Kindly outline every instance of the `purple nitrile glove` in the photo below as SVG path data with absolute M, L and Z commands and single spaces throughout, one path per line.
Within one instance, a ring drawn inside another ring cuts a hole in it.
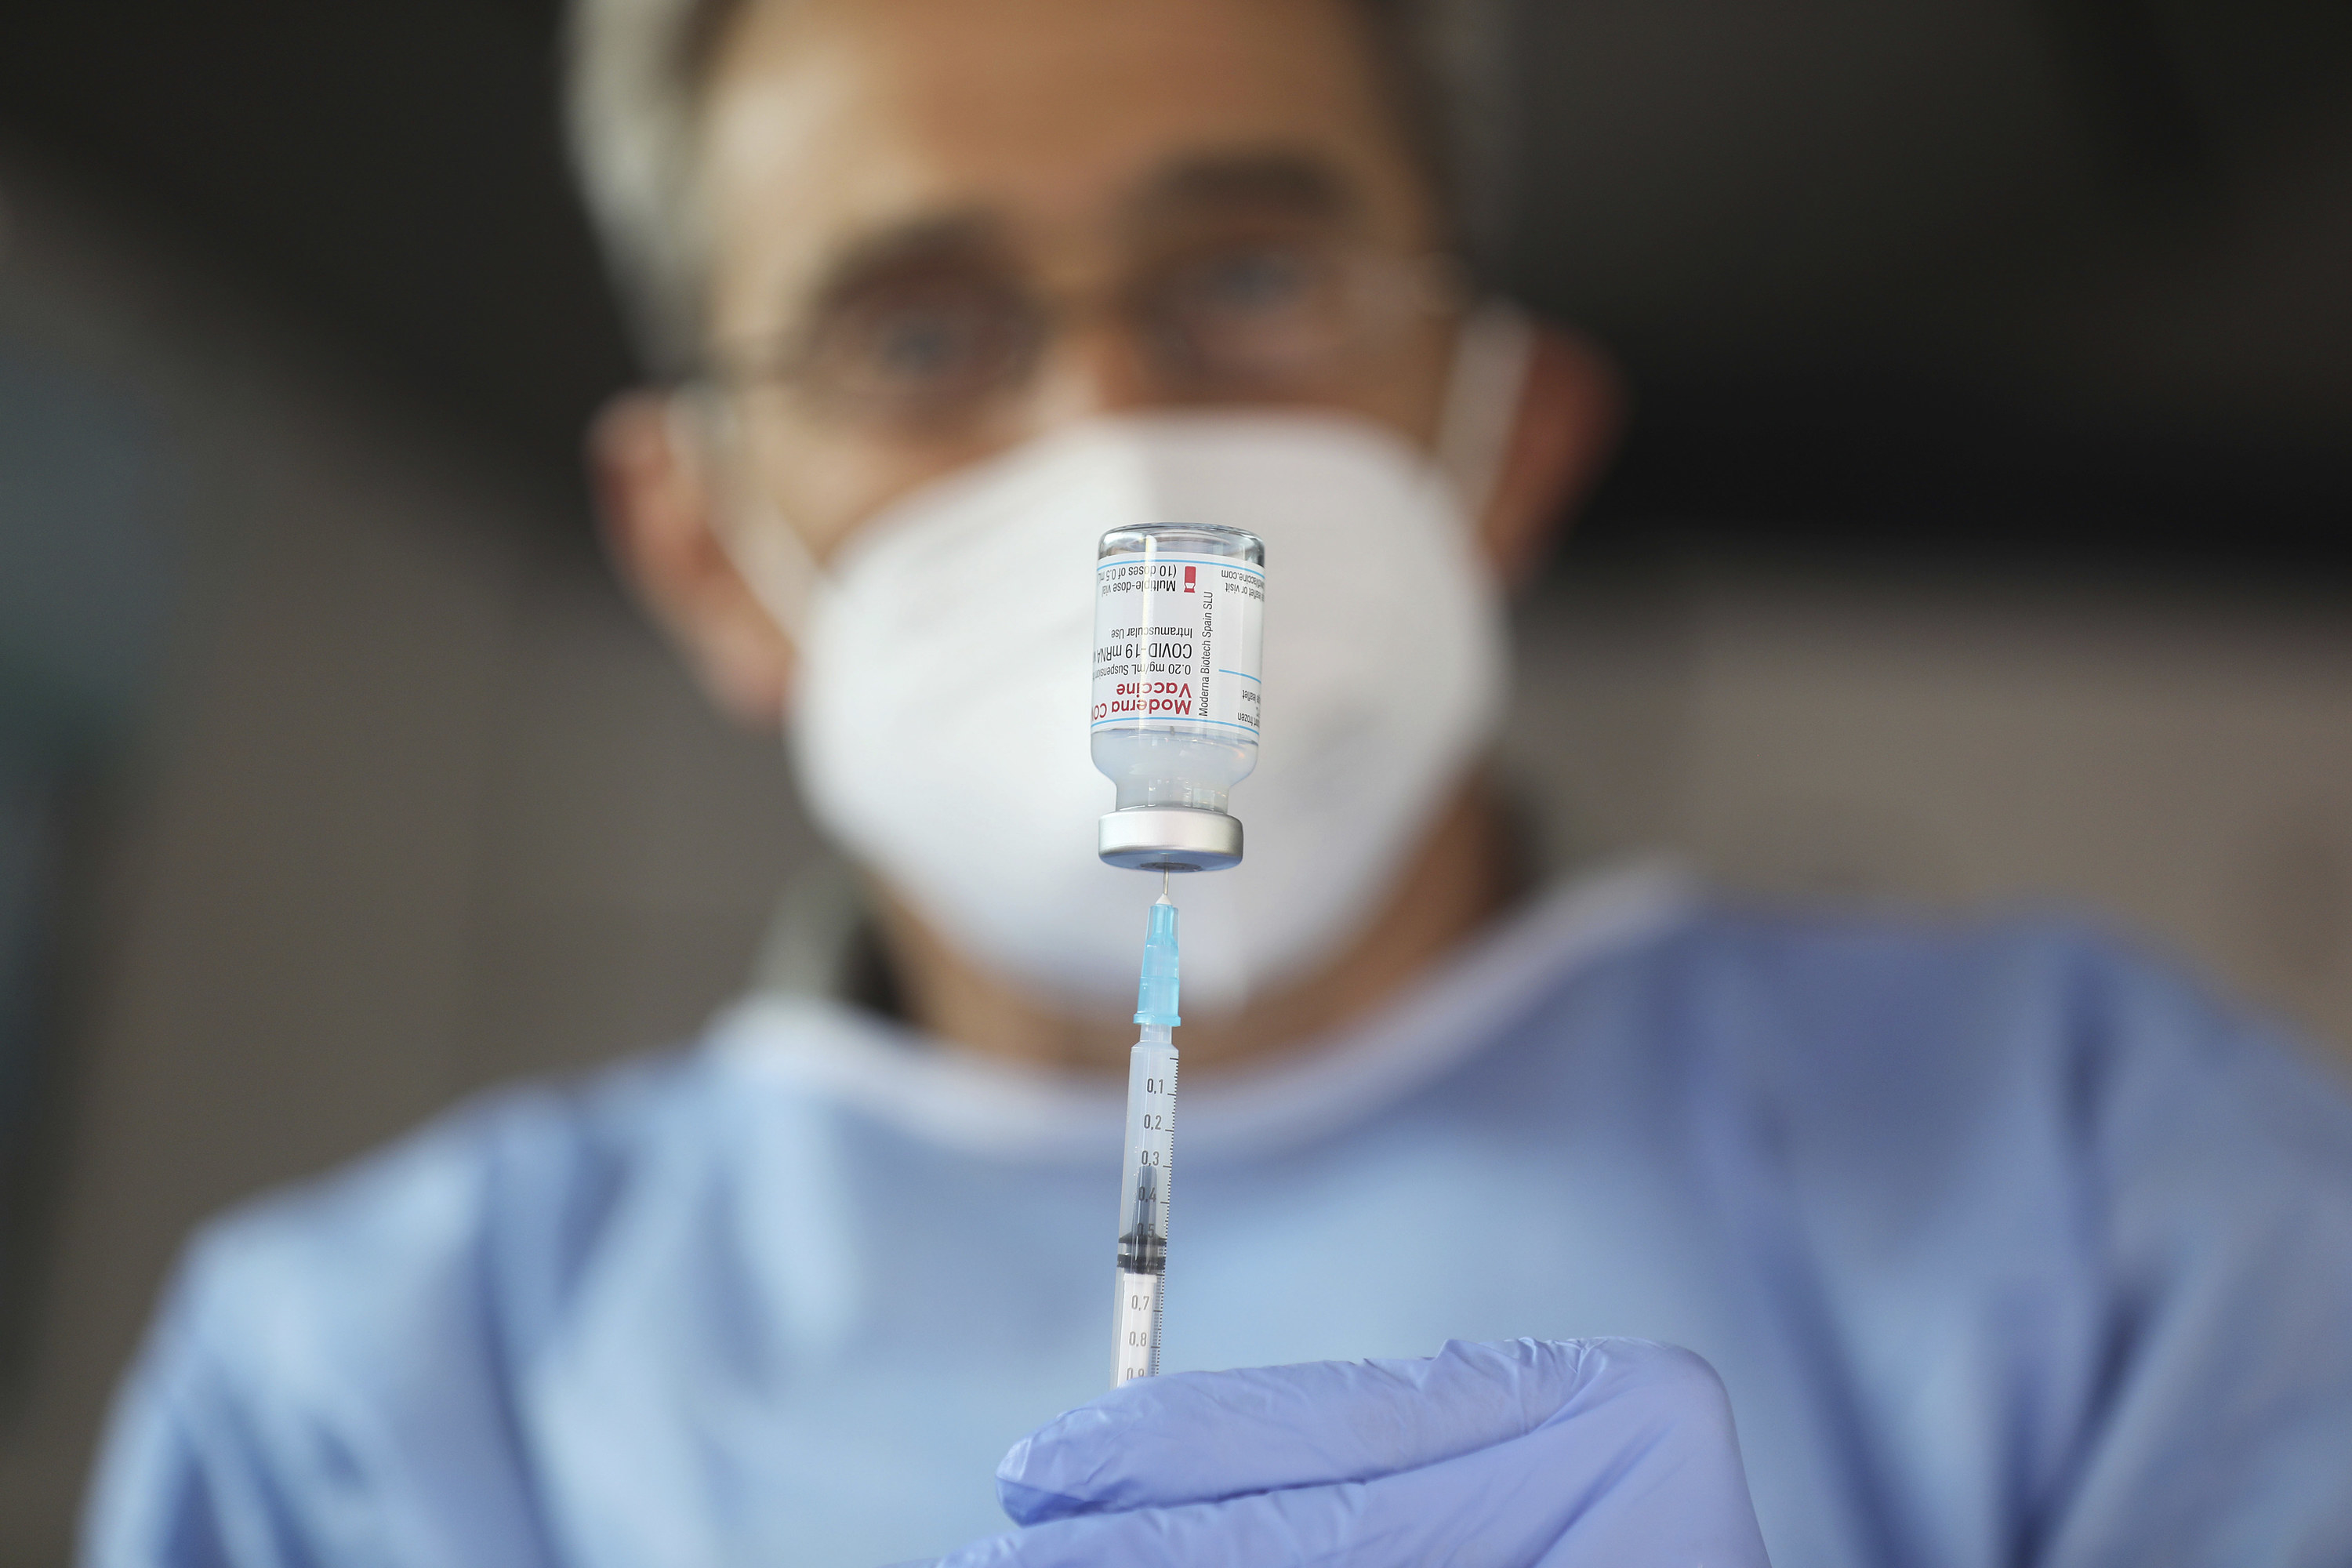
M 1331 1568 L 1415 1568 L 1433 1563 L 1496 1568 L 1699 1564 L 1749 1568 L 1768 1562 L 1746 1486 L 1727 1397 L 1713 1370 L 1693 1352 L 1639 1340 L 1448 1343 L 1434 1359 L 1312 1363 L 1140 1379 L 1059 1417 L 1013 1446 L 998 1469 L 1001 1500 L 1021 1531 L 978 1542 L 942 1561 L 941 1568 L 1321 1563 Z

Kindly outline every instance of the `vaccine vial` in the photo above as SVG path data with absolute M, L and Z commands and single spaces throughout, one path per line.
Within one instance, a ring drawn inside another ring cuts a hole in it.
M 1090 723 L 1091 759 L 1117 787 L 1115 809 L 1101 819 L 1097 842 L 1101 858 L 1113 865 L 1147 870 L 1188 871 L 1228 868 L 1243 858 L 1243 827 L 1229 811 L 1229 793 L 1257 763 L 1265 574 L 1263 542 L 1241 530 L 1202 524 L 1157 524 L 1116 530 L 1103 536 L 1098 550 Z

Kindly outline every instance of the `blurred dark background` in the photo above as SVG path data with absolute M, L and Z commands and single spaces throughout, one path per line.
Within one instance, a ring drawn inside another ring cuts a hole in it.
M 819 858 L 773 740 L 719 724 L 600 563 L 577 459 L 583 424 L 632 365 L 562 166 L 551 0 L 299 5 L 292 0 L 0 0 L 0 1568 L 68 1561 L 78 1490 L 108 1394 L 192 1225 L 227 1203 L 347 1160 L 482 1086 L 685 1039 L 755 972 L 780 888 Z M 2352 4 L 2294 0 L 1454 0 L 1492 23 L 1481 237 L 1500 279 L 1617 353 L 1636 401 L 1624 454 L 1521 626 L 1521 690 L 1504 759 L 1554 869 L 1664 847 L 1737 888 L 1948 909 L 2055 900 L 2136 929 L 2352 1064 Z
M 1519 0 L 1509 11 L 1513 196 L 1505 271 L 1527 298 L 1591 326 L 1624 356 L 1642 415 L 1582 548 L 1630 547 L 1697 529 L 1753 542 L 2075 551 L 2125 539 L 2207 565 L 2330 569 L 2352 492 L 2352 5 L 2313 0 L 1956 0 L 1895 6 L 1831 0 L 1747 8 L 1711 0 Z M 0 125 L 130 197 L 461 429 L 577 501 L 576 442 L 585 416 L 630 363 L 563 172 L 556 129 L 553 0 L 313 5 L 289 0 L 16 0 L 5 8 Z

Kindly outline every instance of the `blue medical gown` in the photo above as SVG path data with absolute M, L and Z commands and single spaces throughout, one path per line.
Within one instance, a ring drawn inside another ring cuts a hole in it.
M 1444 1340 L 1635 1334 L 1698 1350 L 1728 1385 L 1763 1533 L 1785 1565 L 2352 1562 L 2352 1110 L 2257 1027 L 2131 952 L 2059 923 L 1915 924 L 1743 914 L 1638 879 L 1558 895 L 1520 917 L 1371 1026 L 1250 1079 L 1189 1084 L 1180 1121 L 1165 1352 L 1169 1370 L 1433 1352 Z M 991 1471 L 1013 1438 L 1108 1385 L 1120 1107 L 1105 1088 L 977 1064 L 836 1004 L 769 1000 L 737 1008 L 698 1048 L 587 1081 L 493 1095 L 345 1173 L 215 1223 L 195 1241 L 120 1399 L 89 1508 L 86 1554 L 96 1564 L 870 1564 L 937 1552 L 1001 1529 Z

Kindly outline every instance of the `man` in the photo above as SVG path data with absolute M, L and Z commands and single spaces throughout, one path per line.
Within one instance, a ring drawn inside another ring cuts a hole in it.
M 578 85 L 589 187 L 672 389 L 617 400 L 592 442 L 617 559 L 722 706 L 753 723 L 785 713 L 812 805 L 860 868 L 878 950 L 827 998 L 755 999 L 691 1054 L 470 1107 L 352 1172 L 223 1223 L 197 1243 L 122 1397 L 89 1513 L 95 1563 L 867 1563 L 944 1552 L 1017 1521 L 963 1562 L 1606 1562 L 2319 1563 L 2352 1554 L 2352 1113 L 2272 1044 L 2168 974 L 2077 932 L 1762 919 L 1638 878 L 1531 897 L 1479 763 L 1496 710 L 1494 584 L 1521 580 L 1608 445 L 1609 377 L 1578 340 L 1475 309 L 1459 281 L 1438 145 L 1400 16 L 1370 0 L 600 0 L 583 16 Z M 1125 1010 L 1108 998 L 1150 893 L 1089 861 L 1088 823 L 1106 805 L 1065 705 L 1059 586 L 1097 531 L 1173 495 L 1216 500 L 1268 541 L 1265 763 L 1233 792 L 1251 858 L 1188 883 L 1186 1080 L 1167 1353 L 1184 1372 L 1101 1399 Z

